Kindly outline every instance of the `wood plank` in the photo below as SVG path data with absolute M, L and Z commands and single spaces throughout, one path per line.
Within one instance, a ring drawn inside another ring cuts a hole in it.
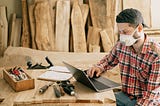
M 130 8 L 131 8 L 131 7 L 139 10 L 139 12 L 140 10 L 144 19 L 145 24 L 147 24 L 147 26 L 151 27 L 151 0 L 145 0 L 141 1 L 137 0 L 123 0 L 123 9 Z
M 106 27 L 105 29 L 108 35 L 107 36 L 109 37 L 112 44 L 113 46 L 115 42 L 114 39 L 114 29 L 113 28 L 114 24 L 113 26 L 111 17 L 106 17 L 107 20 Z
M 27 0 L 28 8 L 29 21 L 31 33 L 32 47 L 33 49 L 37 49 L 36 43 L 35 40 L 35 26 L 36 28 L 35 23 L 34 11 L 35 5 L 35 0 Z
M 74 52 L 87 52 L 86 40 L 85 36 L 84 23 L 82 13 L 79 5 L 76 1 L 76 3 L 74 3 L 71 15 L 71 21 L 73 33 L 73 38 Z
M 3 56 L 3 54 L 6 48 L 7 48 L 8 38 L 8 23 L 6 15 L 6 7 L 4 6 L 0 6 L 0 56 Z
M 12 23 L 11 21 L 11 27 L 10 32 L 11 30 L 9 42 L 9 46 L 13 46 L 16 47 L 20 46 L 21 38 L 20 40 L 21 36 L 21 32 L 22 24 L 22 19 L 20 18 L 16 18 L 16 14 L 14 14 L 16 13 L 12 14 L 12 21 L 11 19 Z
M 88 48 L 90 48 L 89 45 L 96 45 L 99 46 L 99 43 L 100 43 L 100 31 L 102 30 L 100 28 L 90 26 L 88 30 L 88 35 L 87 35 L 87 46 L 88 46 Z M 93 47 L 92 49 L 94 49 Z M 94 51 L 94 50 L 91 50 Z M 90 49 L 89 50 L 90 50 Z
M 109 52 L 112 48 L 112 46 L 113 48 L 112 43 L 109 37 L 108 38 L 108 33 L 104 30 L 100 32 L 101 36 L 101 37 L 103 48 L 105 52 Z
M 57 0 L 48 0 L 50 9 L 51 19 L 52 26 L 53 30 L 53 40 L 55 43 L 55 36 L 56 22 L 56 6 Z
M 13 46 L 18 47 L 20 46 L 20 42 L 21 34 L 22 23 L 22 19 L 21 18 L 17 18 L 15 24 L 15 34 L 14 39 Z
M 99 45 L 95 45 L 89 44 L 89 52 L 98 52 L 96 53 L 100 52 L 100 46 Z
M 22 0 L 22 11 L 23 25 L 22 33 L 21 42 L 21 46 L 24 47 L 31 47 L 31 38 L 29 26 L 29 22 L 28 13 L 27 4 L 26 0 Z
M 9 46 L 13 46 L 14 37 L 14 33 L 16 21 L 16 13 L 13 13 L 11 18 L 11 22 L 9 23 L 11 23 L 10 28 L 10 33 L 9 42 Z
M 111 13 L 112 11 L 111 18 L 112 23 L 113 27 L 113 32 L 114 36 L 113 34 L 114 38 L 114 43 L 113 41 L 114 44 L 113 45 L 117 42 L 118 38 L 118 29 L 116 21 L 116 17 L 119 11 L 117 10 L 119 10 L 119 6 L 121 2 L 120 0 L 113 0 L 112 5 L 112 9 Z
M 36 4 L 34 13 L 36 22 L 36 34 L 35 39 L 37 47 L 40 50 L 46 50 L 53 51 L 55 48 L 54 39 L 53 28 L 50 11 L 50 7 L 48 1 L 43 1 L 45 2 L 39 2 Z
M 85 27 L 87 20 L 89 11 L 89 7 L 88 4 L 80 4 L 80 8 L 81 10 L 84 23 L 84 27 Z M 69 42 L 70 48 L 70 52 L 73 52 L 74 51 L 73 44 L 73 37 L 72 28 L 71 28 L 70 41 Z
M 85 27 L 88 15 L 89 11 L 89 7 L 88 4 L 81 4 L 80 7 L 82 14 L 84 24 L 84 28 Z
M 70 0 L 71 4 L 72 7 L 74 3 L 77 2 L 81 5 L 83 4 L 83 0 Z
M 99 27 L 97 28 L 105 29 L 106 27 L 106 0 L 89 0 L 89 4 L 91 15 L 92 23 L 94 27 Z
M 69 51 L 69 37 L 70 23 L 69 25 L 70 17 L 70 1 L 68 0 L 59 0 L 57 1 L 56 12 L 56 33 L 55 35 L 56 39 L 55 37 L 56 47 L 56 51 L 67 52 Z

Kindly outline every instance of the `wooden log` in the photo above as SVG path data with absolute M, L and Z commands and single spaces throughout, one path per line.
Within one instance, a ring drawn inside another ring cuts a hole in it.
M 56 47 L 56 51 L 67 52 L 69 51 L 69 35 L 70 23 L 69 25 L 70 19 L 70 1 L 68 0 L 59 0 L 57 1 L 56 12 L 56 32 L 55 37 Z
M 21 44 L 22 47 L 29 47 L 27 48 L 31 47 L 31 38 L 29 24 L 28 17 L 28 13 L 27 4 L 26 0 L 22 0 L 22 12 L 23 24 L 21 25 L 23 25 L 22 29 L 23 27 L 22 31 Z
M 84 25 L 82 13 L 79 5 L 76 1 L 73 6 L 72 12 L 71 15 L 71 21 L 73 33 L 73 38 L 74 52 L 87 52 L 86 40 L 85 35 Z
M 3 54 L 6 48 L 7 48 L 8 38 L 8 23 L 6 15 L 6 7 L 4 6 L 0 6 L 0 56 L 3 56 Z
M 90 26 L 88 31 L 87 40 L 87 46 L 89 49 L 89 45 L 95 45 L 99 46 L 100 40 L 100 33 L 101 29 L 99 28 Z M 93 49 L 94 49 L 94 48 L 93 47 Z M 92 51 L 93 51 L 93 50 L 92 49 Z
M 100 32 L 102 42 L 103 48 L 105 52 L 109 52 L 112 48 L 112 46 L 113 48 L 112 43 L 109 37 L 108 38 L 108 33 L 104 30 Z
M 43 1 L 45 2 L 38 2 L 35 7 L 35 11 L 34 11 L 36 23 L 36 34 L 35 39 L 37 47 L 40 50 L 44 50 L 53 51 L 55 47 L 54 41 L 53 26 L 51 20 L 52 22 L 51 18 L 50 9 L 48 1 Z

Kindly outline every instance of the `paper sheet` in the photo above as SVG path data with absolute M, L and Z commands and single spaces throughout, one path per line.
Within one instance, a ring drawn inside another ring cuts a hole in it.
M 54 81 L 62 81 L 70 79 L 72 76 L 72 75 L 68 69 L 66 67 L 62 66 L 55 66 L 51 67 L 48 69 L 49 70 L 37 77 L 37 79 L 45 80 Z

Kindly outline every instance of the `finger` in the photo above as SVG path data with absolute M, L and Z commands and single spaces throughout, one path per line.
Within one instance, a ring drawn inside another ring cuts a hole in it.
M 92 78 L 96 70 L 94 69 L 96 68 L 92 68 L 90 75 L 91 79 Z
M 96 75 L 96 77 L 99 77 L 101 73 L 100 69 L 98 69 Z
M 91 68 L 90 67 L 87 71 L 87 75 L 89 76 Z

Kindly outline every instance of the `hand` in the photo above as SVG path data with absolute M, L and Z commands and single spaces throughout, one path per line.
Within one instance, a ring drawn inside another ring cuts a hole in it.
M 87 74 L 90 78 L 95 77 L 99 77 L 102 72 L 102 69 L 98 67 L 95 66 L 91 67 L 88 71 L 87 69 Z

